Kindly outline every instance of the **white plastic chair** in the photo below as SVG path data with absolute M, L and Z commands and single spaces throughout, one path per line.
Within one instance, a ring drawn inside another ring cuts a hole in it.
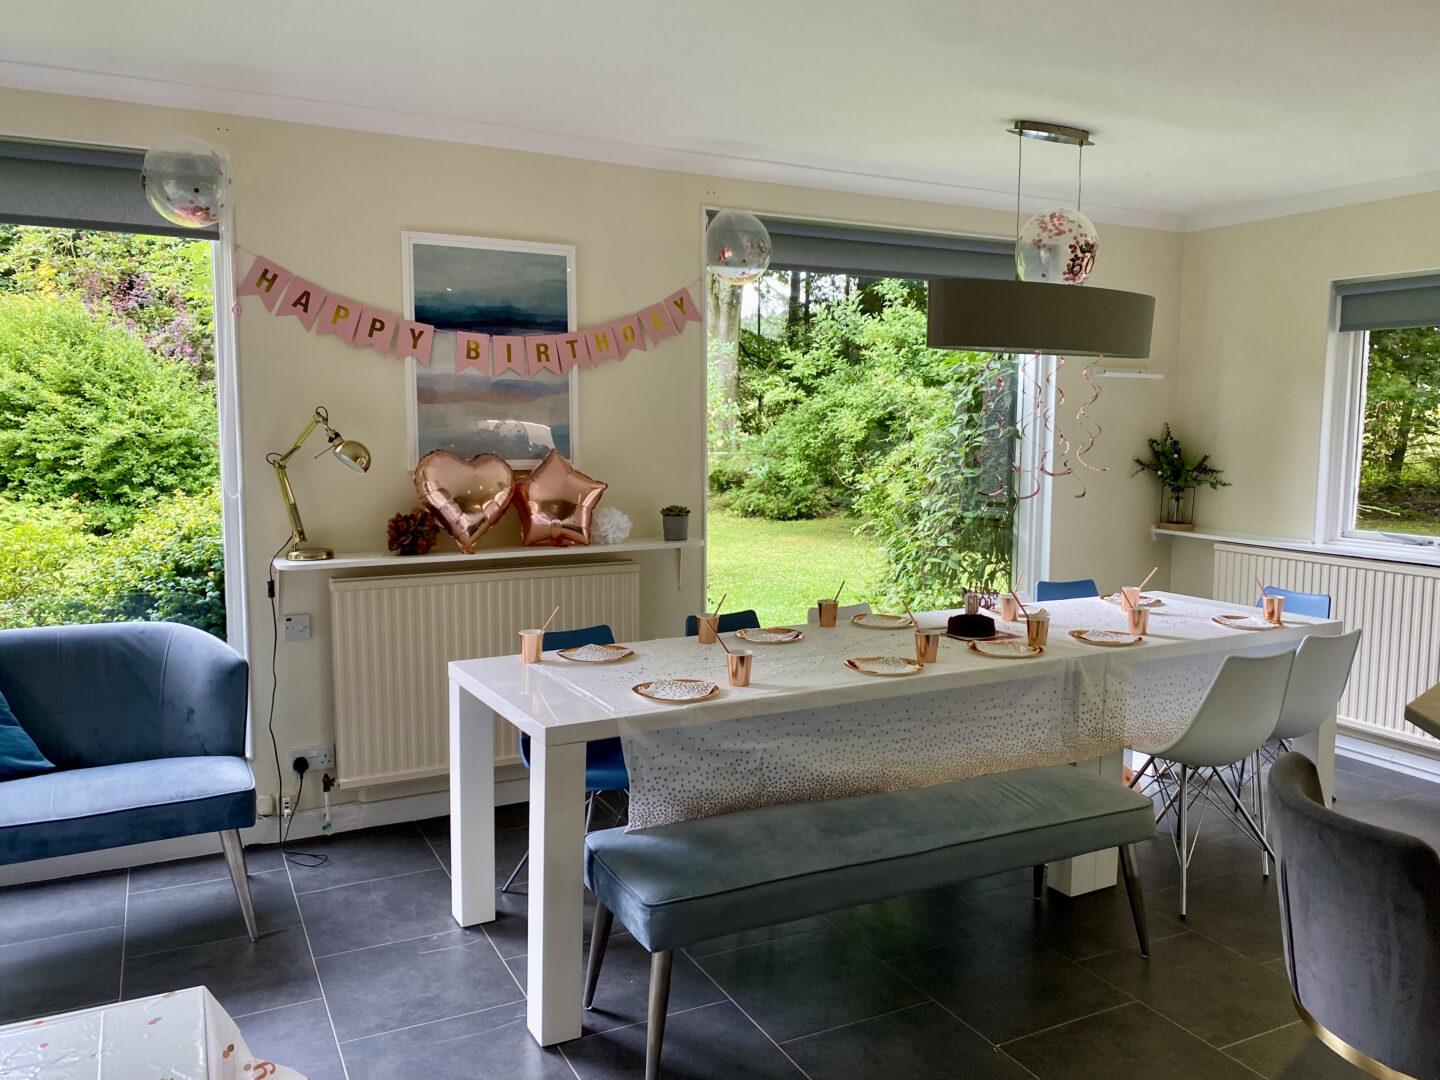
M 1157 817 L 1157 822 L 1174 808 L 1177 815 L 1177 852 L 1181 869 L 1180 915 L 1186 916 L 1188 895 L 1188 866 L 1194 847 L 1189 840 L 1189 812 L 1192 801 L 1190 782 L 1194 773 L 1207 773 L 1226 790 L 1241 818 L 1232 814 L 1229 806 L 1216 799 L 1206 781 L 1194 798 L 1204 795 L 1265 851 L 1274 856 L 1260 826 L 1242 804 L 1238 794 L 1220 770 L 1252 757 L 1271 736 L 1279 719 L 1295 654 L 1294 649 L 1261 657 L 1231 655 L 1224 659 L 1191 723 L 1179 737 L 1165 747 L 1139 748 L 1150 756 L 1136 773 L 1131 786 L 1138 784 L 1151 766 L 1163 792 L 1168 792 L 1168 798 Z M 1173 792 L 1166 784 L 1175 780 Z
M 854 605 L 840 606 L 837 610 L 837 625 L 843 624 L 855 615 L 862 614 L 869 614 L 872 609 L 869 603 L 859 603 Z M 819 618 L 818 607 L 810 607 L 807 614 L 807 625 L 818 626 Z

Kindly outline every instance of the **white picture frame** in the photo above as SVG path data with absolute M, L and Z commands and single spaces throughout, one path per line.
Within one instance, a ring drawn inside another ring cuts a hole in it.
M 576 368 L 563 377 L 542 373 L 532 378 L 454 370 L 455 332 L 547 334 L 576 331 L 575 246 L 496 238 L 403 231 L 401 235 L 404 318 L 436 324 L 431 363 L 423 370 L 413 356 L 405 360 L 408 469 L 414 470 L 420 456 L 435 449 L 449 449 L 463 457 L 485 452 L 498 453 L 517 471 L 536 466 L 549 444 L 574 463 L 579 460 Z M 559 326 L 560 302 L 556 292 L 561 258 L 564 276 L 564 326 Z M 514 452 L 522 428 L 530 452 Z M 566 402 L 560 406 L 557 394 L 544 391 L 564 385 Z M 513 401 L 516 391 L 538 392 L 527 401 Z M 439 294 L 466 289 L 457 299 Z M 495 415 L 482 415 L 491 401 Z M 510 393 L 494 393 L 499 386 Z

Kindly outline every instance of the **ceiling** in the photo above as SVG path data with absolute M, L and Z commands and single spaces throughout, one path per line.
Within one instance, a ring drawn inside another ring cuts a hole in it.
M 3 1 L 0 85 L 411 134 L 697 172 L 990 206 L 1014 206 L 1017 141 L 1003 130 L 1018 117 L 1088 126 L 1097 145 L 1084 154 L 1084 205 L 1097 219 L 1190 228 L 1439 187 L 1440 5 L 1436 0 L 1005 0 L 720 0 L 706 4 L 643 0 L 243 0 Z M 1038 203 L 1074 199 L 1075 150 L 1026 142 L 1024 191 Z M 0 129 L 27 135 L 24 116 L 0 116 Z

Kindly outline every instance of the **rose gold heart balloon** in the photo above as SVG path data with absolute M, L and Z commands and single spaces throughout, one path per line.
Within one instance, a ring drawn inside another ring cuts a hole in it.
M 556 450 L 551 450 L 526 478 L 516 484 L 515 506 L 520 517 L 522 541 L 525 545 L 552 544 L 558 546 L 569 544 L 586 545 L 590 543 L 591 518 L 595 507 L 608 485 L 579 472 Z
M 510 504 L 515 492 L 515 476 L 509 465 L 499 457 L 486 453 L 464 460 L 450 451 L 432 451 L 420 459 L 414 474 L 414 483 L 418 495 L 455 539 L 464 553 L 474 554 L 476 540 L 501 518 Z

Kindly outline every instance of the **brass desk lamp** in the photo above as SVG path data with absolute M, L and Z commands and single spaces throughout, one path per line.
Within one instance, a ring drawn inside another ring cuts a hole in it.
M 317 406 L 313 415 L 288 450 L 282 454 L 274 452 L 267 454 L 266 461 L 274 467 L 285 503 L 295 547 L 287 553 L 286 558 L 292 561 L 311 561 L 331 559 L 335 555 L 331 548 L 306 545 L 307 538 L 286 468 L 288 462 L 318 426 L 323 426 L 326 432 L 328 445 L 317 457 L 331 454 L 350 468 L 361 473 L 367 472 L 371 462 L 371 455 L 365 445 L 357 441 L 344 439 L 342 435 L 331 427 L 327 410 L 322 406 Z

